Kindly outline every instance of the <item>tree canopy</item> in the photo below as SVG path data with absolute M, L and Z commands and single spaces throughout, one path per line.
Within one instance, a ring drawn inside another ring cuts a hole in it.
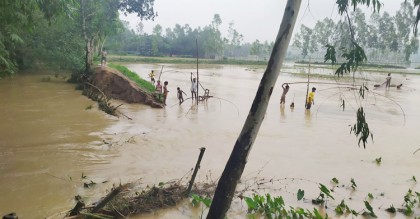
M 51 64 L 62 68 L 88 71 L 92 64 L 95 51 L 100 51 L 107 36 L 114 34 L 122 27 L 118 12 L 127 13 L 136 13 L 141 19 L 153 19 L 156 15 L 153 9 L 154 0 L 100 0 L 96 1 L 82 0 L 31 0 L 27 1 L 17 0 L 15 1 L 1 1 L 0 6 L 0 26 L 2 30 L 0 34 L 0 77 L 14 74 L 17 70 L 37 64 Z
M 370 61 L 395 62 L 409 64 L 411 55 L 417 53 L 419 46 L 419 40 L 415 33 L 408 28 L 416 23 L 416 18 L 414 15 L 414 6 L 410 1 L 401 2 L 401 6 L 393 17 L 387 12 L 379 12 L 380 6 L 377 8 L 378 13 L 373 13 L 368 20 L 360 8 L 355 8 L 349 15 L 351 23 L 351 29 L 354 30 L 354 38 L 357 42 L 367 52 Z M 351 46 L 352 37 L 349 33 L 349 23 L 346 17 L 336 22 L 329 18 L 317 21 L 313 29 L 302 24 L 300 31 L 296 35 L 293 45 L 299 48 L 304 58 L 311 54 L 317 55 L 323 52 L 322 48 L 326 45 L 332 45 L 338 48 Z

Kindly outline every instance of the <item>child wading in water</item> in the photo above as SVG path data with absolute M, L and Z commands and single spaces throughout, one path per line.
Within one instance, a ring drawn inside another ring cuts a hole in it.
M 186 96 L 187 94 L 178 87 L 177 88 L 177 96 L 179 100 L 179 101 L 180 106 L 184 100 L 183 97 L 183 92 Z
M 280 104 L 285 104 L 285 99 L 287 92 L 288 94 L 289 89 L 289 85 L 286 83 L 284 84 L 282 84 L 283 92 L 281 96 Z M 284 86 L 285 85 L 287 86 Z
M 160 80 L 158 80 L 156 86 L 155 94 L 158 100 L 161 100 L 162 94 L 162 85 L 160 84 Z
M 169 92 L 167 88 L 168 82 L 166 81 L 164 82 L 163 91 L 163 104 L 166 105 L 166 101 L 168 93 Z

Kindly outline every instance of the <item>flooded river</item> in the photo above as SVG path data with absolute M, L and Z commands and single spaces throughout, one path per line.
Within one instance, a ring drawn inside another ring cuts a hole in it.
M 168 81 L 169 95 L 166 109 L 155 109 L 139 104 L 124 104 L 120 109 L 134 120 L 112 118 L 97 110 L 95 105 L 63 80 L 52 76 L 49 82 L 41 82 L 44 75 L 22 75 L 0 81 L 0 213 L 18 212 L 19 218 L 41 218 L 72 208 L 74 195 L 88 196 L 92 202 L 114 184 L 135 181 L 150 185 L 182 177 L 194 166 L 200 147 L 207 147 L 197 181 L 206 181 L 210 175 L 215 181 L 222 171 L 246 117 L 264 69 L 248 69 L 236 66 L 200 66 L 200 83 L 215 97 L 195 107 L 190 98 L 181 105 L 177 105 L 176 88 L 180 87 L 190 96 L 190 72 L 196 72 L 193 66 L 177 65 L 165 65 L 160 81 Z M 419 186 L 412 180 L 413 176 L 419 178 L 420 152 L 413 154 L 420 146 L 420 137 L 418 130 L 420 106 L 419 99 L 420 77 L 409 74 L 393 74 L 392 84 L 404 83 L 402 89 L 377 89 L 367 94 L 367 100 L 359 100 L 357 92 L 326 83 L 336 82 L 331 79 L 310 79 L 322 83 L 309 85 L 317 87 L 315 104 L 309 113 L 304 110 L 306 84 L 292 84 L 284 107 L 279 106 L 282 83 L 306 82 L 307 78 L 284 73 L 279 78 L 258 136 L 251 153 L 245 170 L 243 183 L 251 183 L 253 177 L 279 179 L 261 191 L 285 196 L 286 205 L 301 206 L 312 209 L 310 204 L 296 201 L 295 194 L 299 188 L 304 189 L 306 199 L 316 198 L 319 192 L 317 182 L 330 186 L 330 180 L 335 177 L 344 185 L 333 194 L 338 202 L 345 198 L 355 210 L 362 211 L 368 192 L 375 196 L 371 203 L 381 219 L 391 217 L 383 210 L 392 204 L 399 208 L 408 189 L 419 191 Z M 358 104 L 362 104 L 366 111 L 366 118 L 373 133 L 374 143 L 370 140 L 365 149 L 358 146 L 356 137 L 350 133 L 350 126 L 355 123 Z M 199 218 L 200 210 L 189 208 L 186 203 L 176 208 L 134 218 Z M 135 64 L 127 66 L 144 78 L 151 70 L 160 71 L 161 66 Z M 228 218 L 244 218 L 245 205 L 236 200 Z M 368 80 L 369 89 L 385 80 L 385 74 L 363 74 Z M 94 189 L 83 189 L 83 181 L 88 179 L 97 182 L 107 181 Z M 356 192 L 349 188 L 352 177 L 357 185 Z M 345 111 L 340 107 L 343 98 L 346 103 Z M 288 106 L 293 100 L 296 106 L 293 110 Z M 382 159 L 378 166 L 374 161 L 377 157 Z M 92 104 L 92 110 L 85 109 Z

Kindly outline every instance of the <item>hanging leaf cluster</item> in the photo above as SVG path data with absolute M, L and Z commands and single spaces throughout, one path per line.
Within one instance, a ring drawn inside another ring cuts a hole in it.
M 354 132 L 354 133 L 359 139 L 358 144 L 360 148 L 360 146 L 361 141 L 363 144 L 364 148 L 366 148 L 366 144 L 369 137 L 370 136 L 373 142 L 373 134 L 370 132 L 368 124 L 366 121 L 365 114 L 362 106 L 357 111 L 357 122 L 351 128 L 350 133 Z
M 331 60 L 331 63 L 334 64 L 337 62 L 336 58 L 336 54 L 335 47 L 329 44 L 325 45 L 326 49 L 327 47 L 326 54 L 324 56 L 324 62 L 326 62 L 330 60 Z
M 357 5 L 360 4 L 367 5 L 369 8 L 371 4 L 372 5 L 374 12 L 379 12 L 382 6 L 382 3 L 378 0 L 350 0 L 352 1 L 346 0 L 337 0 L 336 2 L 338 6 L 339 12 L 341 14 L 342 14 L 348 10 L 349 5 L 350 3 L 353 8 L 353 10 L 356 10 Z
M 418 36 L 417 35 L 418 29 L 418 24 L 420 20 L 420 0 L 413 0 L 414 4 L 414 7 L 417 7 L 416 19 L 413 26 L 413 31 L 414 35 Z M 404 1 L 407 2 L 407 1 L 408 0 Z
M 342 63 L 338 69 L 336 70 L 335 75 L 339 76 L 343 76 L 344 73 L 349 73 L 352 71 L 356 71 L 359 65 L 367 61 L 367 57 L 365 53 L 363 48 L 358 45 L 357 43 L 353 42 L 353 47 L 352 49 L 344 48 L 340 48 L 342 55 L 340 56 L 346 60 L 346 62 Z M 327 53 L 325 56 L 329 55 L 328 56 L 332 55 L 332 53 L 328 54 L 328 50 L 327 49 Z M 329 59 L 331 59 L 331 60 L 335 59 L 335 57 Z
M 340 49 L 342 53 L 341 57 L 345 59 L 347 61 L 343 63 L 342 63 L 338 69 L 336 70 L 335 75 L 339 76 L 343 76 L 344 73 L 349 73 L 352 71 L 356 71 L 359 65 L 367 61 L 367 57 L 365 53 L 363 48 L 358 45 L 357 43 L 353 42 L 353 47 L 352 49 L 344 48 L 345 47 L 340 48 Z M 336 51 L 334 46 L 330 45 L 326 45 L 327 49 L 326 53 L 324 56 L 324 62 L 331 61 L 332 65 L 333 64 L 337 62 L 336 55 Z
M 368 87 L 363 83 L 363 84 L 364 85 L 360 86 L 359 91 L 359 96 L 363 98 L 364 100 L 365 95 L 365 91 L 369 91 Z

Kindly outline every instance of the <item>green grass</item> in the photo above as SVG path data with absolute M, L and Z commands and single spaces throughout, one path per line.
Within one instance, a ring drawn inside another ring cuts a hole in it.
M 382 69 L 380 68 L 397 69 L 406 69 L 406 67 L 402 66 L 395 65 L 383 64 L 364 63 L 363 63 L 359 65 L 359 66 L 375 68 Z M 311 64 L 318 65 L 330 65 L 331 67 L 331 63 L 319 62 L 311 62 Z M 309 62 L 307 61 L 297 61 L 294 63 L 301 64 L 309 64 Z M 337 67 L 341 64 L 339 63 L 332 65 Z
M 138 86 L 151 93 L 155 91 L 155 89 L 154 85 L 150 83 L 150 82 L 141 78 L 135 73 L 131 71 L 127 68 L 124 66 L 114 64 L 110 63 L 108 66 L 115 69 L 119 71 L 126 76 L 131 80 L 135 82 Z
M 123 62 L 138 63 L 138 62 L 145 63 L 162 63 L 183 64 L 196 64 L 197 60 L 194 58 L 172 57 L 149 57 L 129 55 L 111 55 L 107 57 L 109 61 L 119 62 Z M 238 65 L 267 65 L 267 61 L 244 60 L 225 59 L 221 60 L 209 59 L 199 59 L 199 64 L 215 64 Z

